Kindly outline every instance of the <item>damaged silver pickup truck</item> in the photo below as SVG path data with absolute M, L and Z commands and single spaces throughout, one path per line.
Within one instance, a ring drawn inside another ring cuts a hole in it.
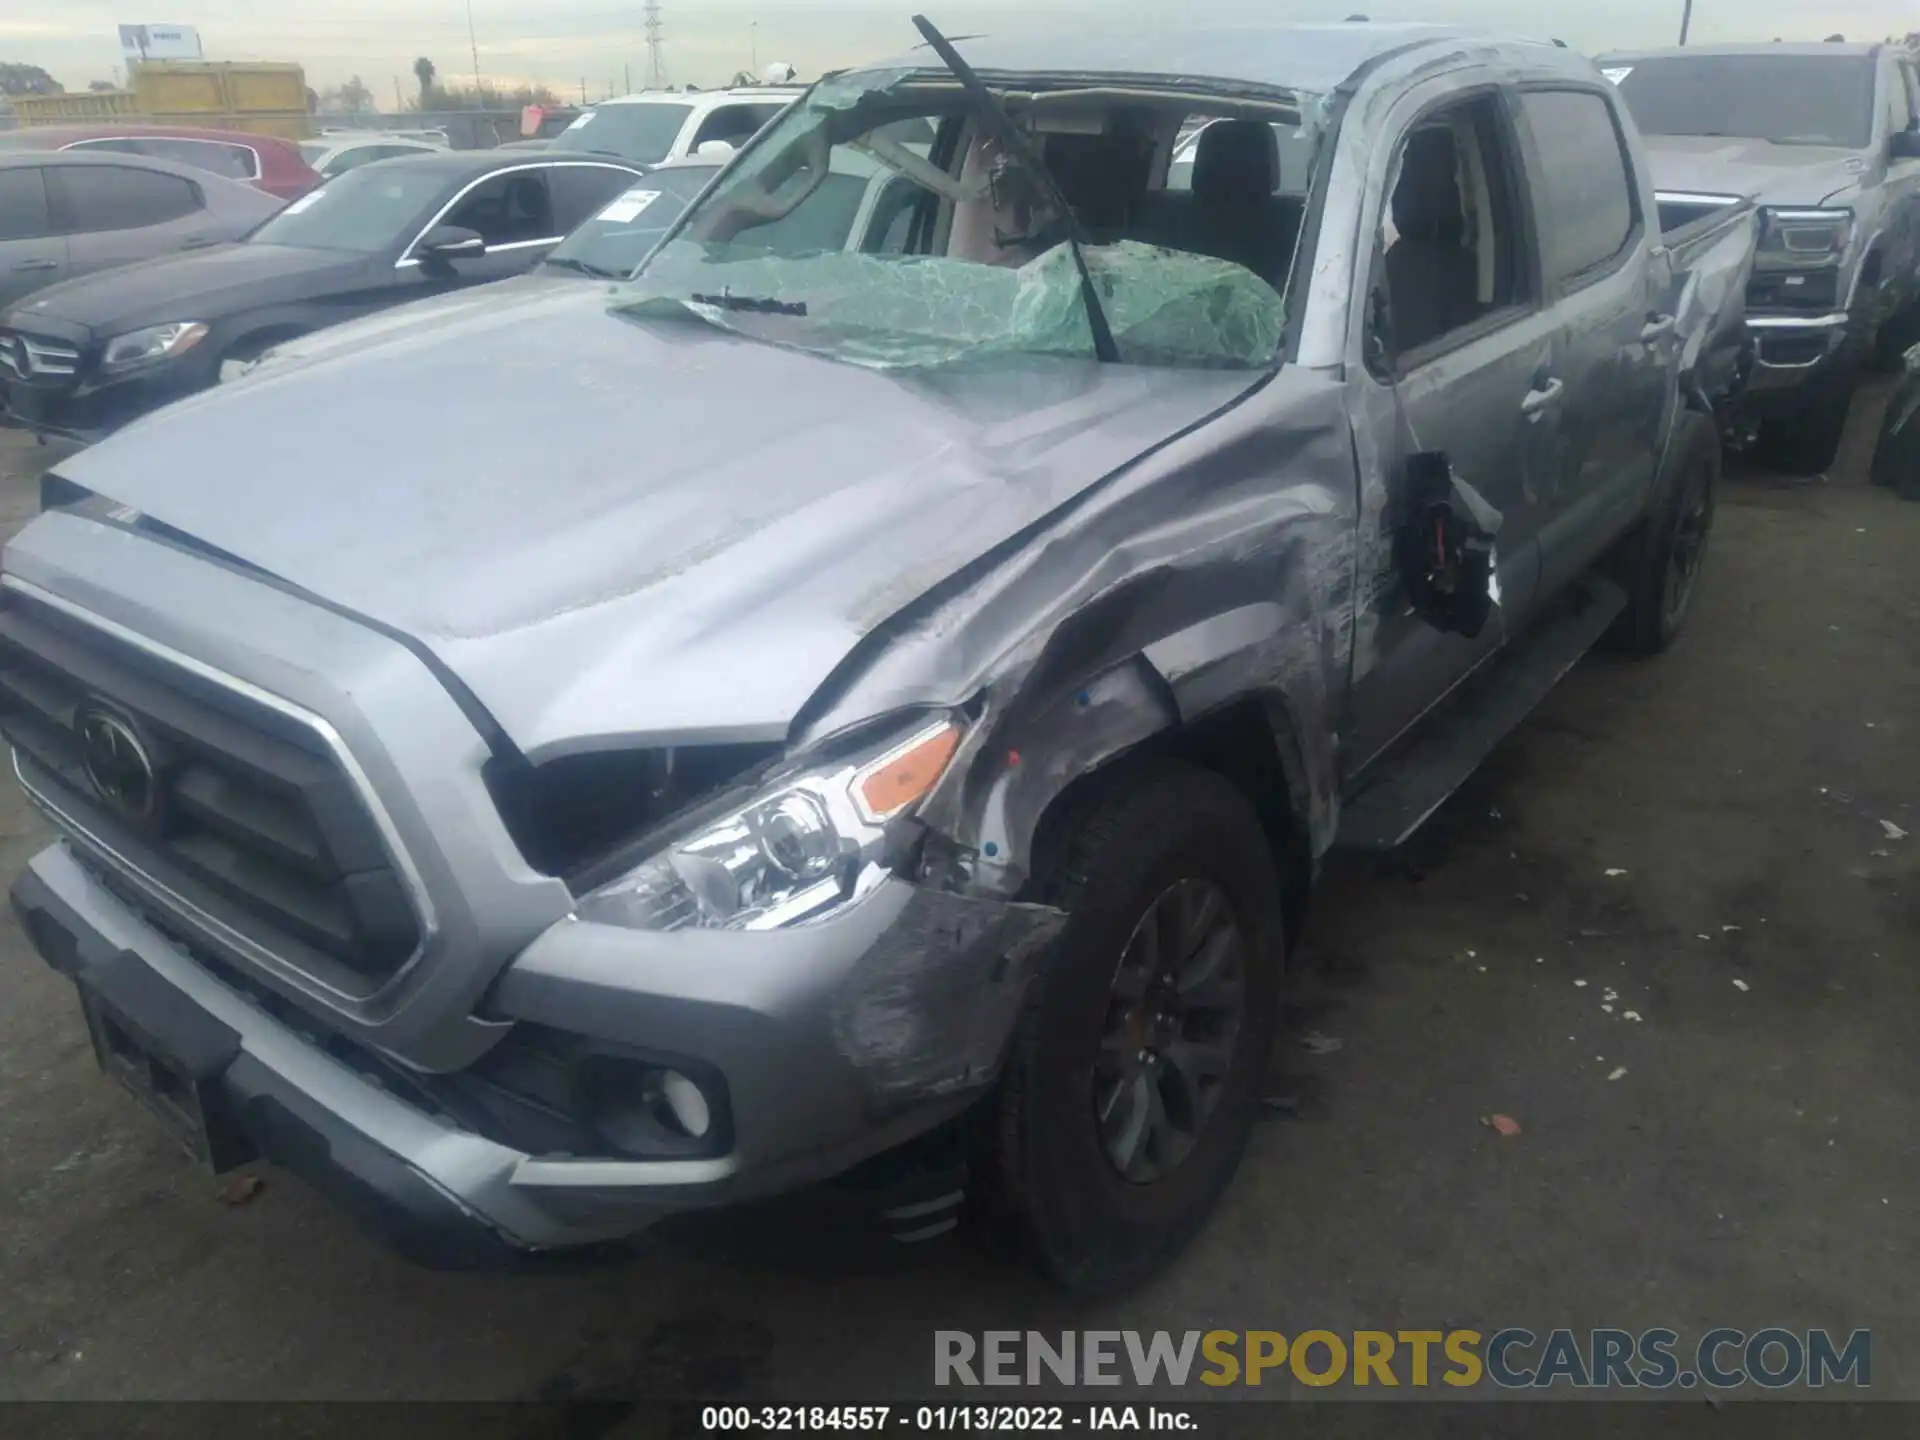
M 466 1266 L 620 1239 L 679 1212 L 798 1195 L 943 1135 L 966 1155 L 965 1176 L 882 1207 L 902 1240 L 951 1229 L 969 1196 L 1070 1287 L 1119 1287 L 1163 1264 L 1198 1228 L 1240 1163 L 1276 1024 L 1277 988 L 1323 855 L 1402 840 L 1594 642 L 1661 650 L 1685 619 L 1713 511 L 1717 403 L 1740 374 L 1754 215 L 1738 204 L 1664 230 L 1636 137 L 1611 85 L 1565 48 L 1371 24 L 947 42 L 922 21 L 930 49 L 822 82 L 739 154 L 627 283 L 473 291 L 317 336 L 62 463 L 3 565 L 0 713 L 21 783 L 63 833 L 15 883 L 13 904 L 44 959 L 76 982 L 98 1057 L 216 1169 L 259 1156 L 311 1180 L 423 1261 Z M 892 172 L 866 251 L 809 244 L 808 206 L 863 202 L 876 166 Z M 1199 129 L 1191 165 L 1169 186 L 1176 140 Z

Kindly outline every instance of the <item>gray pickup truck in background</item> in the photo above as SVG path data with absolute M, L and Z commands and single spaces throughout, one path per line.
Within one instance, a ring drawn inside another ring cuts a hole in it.
M 1713 513 L 1718 409 L 1738 380 L 1757 217 L 1746 203 L 1664 216 L 1619 93 L 1569 50 L 1423 27 L 1352 25 L 946 42 L 823 82 L 747 146 L 627 284 L 468 292 L 327 332 L 60 463 L 0 574 L 0 716 L 22 785 L 63 834 L 15 883 L 12 902 L 44 959 L 75 981 L 100 1060 L 218 1169 L 259 1155 L 312 1181 L 424 1263 L 479 1266 L 621 1239 L 675 1213 L 849 1186 L 901 1241 L 949 1231 L 970 1202 L 1071 1288 L 1122 1287 L 1167 1261 L 1201 1224 L 1240 1163 L 1277 1021 L 1277 989 L 1323 856 L 1402 841 L 1597 640 L 1658 652 L 1685 621 Z M 910 180 L 899 221 L 862 252 L 809 244 L 806 217 L 850 155 Z M 1305 130 L 1315 159 L 1300 187 L 1284 184 L 1276 131 Z M 1200 131 L 1185 185 L 1166 185 L 1180 135 Z
M 1746 309 L 1757 346 L 1748 406 L 1769 461 L 1794 473 L 1824 472 L 1837 453 L 1859 372 L 1866 363 L 1896 370 L 1901 352 L 1920 337 L 1920 72 L 1906 46 L 1835 43 L 1694 45 L 1679 49 L 1609 55 L 1596 62 L 1619 87 L 1641 131 L 1658 190 L 1671 205 L 1718 206 L 1731 196 L 1750 198 L 1762 208 L 1763 230 Z

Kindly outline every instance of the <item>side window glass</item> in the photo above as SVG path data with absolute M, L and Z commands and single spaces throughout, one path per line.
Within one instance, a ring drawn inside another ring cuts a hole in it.
M 136 154 L 143 153 L 140 141 L 132 138 L 110 138 L 106 139 L 81 141 L 65 147 L 70 150 L 96 152 L 108 152 L 126 154 Z
M 549 183 L 553 197 L 555 234 L 568 234 L 597 213 L 618 195 L 641 182 L 633 173 L 607 166 L 583 165 L 556 166 L 549 174 Z
M 546 175 L 535 170 L 511 172 L 493 177 L 476 187 L 449 215 L 444 223 L 479 232 L 489 248 L 553 238 L 557 234 Z
M 1910 103 L 1900 66 L 1896 64 L 1888 71 L 1883 72 L 1885 93 L 1886 133 L 1890 136 L 1908 128 L 1910 121 Z
M 1520 106 L 1534 140 L 1541 171 L 1534 179 L 1543 256 L 1549 283 L 1565 282 L 1605 264 L 1621 251 L 1634 232 L 1635 204 L 1631 170 L 1608 101 L 1593 91 L 1524 91 Z
M 1400 143 L 1393 184 L 1381 225 L 1385 314 L 1379 318 L 1397 357 L 1419 351 L 1496 312 L 1527 303 L 1532 297 L 1519 239 L 1522 233 L 1513 183 L 1514 155 L 1509 132 L 1495 98 L 1484 96 L 1424 116 Z
M 1901 69 L 1908 95 L 1908 129 L 1920 129 L 1920 68 L 1911 63 L 1902 62 Z
M 760 129 L 762 121 L 758 112 L 765 108 L 747 105 L 733 105 L 718 107 L 702 122 L 693 139 L 693 148 L 696 152 L 700 145 L 712 141 L 723 141 L 738 149 Z
M 115 165 L 75 165 L 61 166 L 50 175 L 50 183 L 59 187 L 64 196 L 66 213 L 74 230 L 82 233 L 140 228 L 176 220 L 203 207 L 199 192 L 191 183 L 170 174 Z
M 35 165 L 0 170 L 0 241 L 44 238 L 52 233 L 43 169 Z
M 925 193 L 916 185 L 902 176 L 888 181 L 873 210 L 862 246 L 867 253 L 886 254 L 905 254 L 911 229 L 917 197 Z
M 345 150 L 336 155 L 327 168 L 327 174 L 336 175 L 379 159 L 386 158 L 381 147 L 362 146 Z

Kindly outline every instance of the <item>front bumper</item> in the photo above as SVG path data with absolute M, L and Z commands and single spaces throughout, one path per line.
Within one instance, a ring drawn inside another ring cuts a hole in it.
M 1844 311 L 1818 315 L 1749 314 L 1745 322 L 1756 343 L 1755 362 L 1748 381 L 1748 394 L 1757 400 L 1767 397 L 1785 400 L 1838 369 L 1849 352 L 1849 342 L 1856 329 L 1852 317 Z
M 43 436 L 92 443 L 147 413 L 212 386 L 217 376 L 217 358 L 205 342 L 182 356 L 123 374 L 102 377 L 86 369 L 72 377 L 22 378 L 0 371 L 0 426 L 25 430 Z
M 43 959 L 91 993 L 132 992 L 137 1021 L 167 1051 L 215 1056 L 205 1070 L 235 1144 L 305 1179 L 414 1261 L 440 1268 L 493 1268 L 629 1237 L 674 1214 L 783 1195 L 829 1179 L 938 1126 L 969 1104 L 994 1073 L 1035 953 L 1060 920 L 1053 911 L 944 896 L 896 881 L 854 908 L 853 922 L 787 948 L 797 967 L 779 1015 L 745 1007 L 711 968 L 699 965 L 674 997 L 639 993 L 632 974 L 609 972 L 605 928 L 565 921 L 539 939 L 496 987 L 502 1011 L 619 1032 L 628 1041 L 665 1040 L 681 1051 L 696 1048 L 726 1084 L 733 1113 L 726 1153 L 661 1160 L 535 1150 L 436 1105 L 414 1102 L 450 1078 L 380 1071 L 304 1021 L 264 1004 L 159 932 L 61 844 L 40 853 L 13 887 L 13 906 Z M 666 1034 L 633 1034 L 649 1015 L 674 1026 Z M 810 944 L 821 953 L 810 972 L 801 953 Z

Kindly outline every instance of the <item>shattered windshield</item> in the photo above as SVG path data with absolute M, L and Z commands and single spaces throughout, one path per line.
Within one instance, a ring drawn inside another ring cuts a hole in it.
M 1238 103 L 1240 113 L 1224 118 L 1220 98 L 1170 89 L 1163 96 L 1135 85 L 1109 93 L 1082 84 L 1056 94 L 992 83 L 1048 171 L 1041 177 L 1006 150 L 953 80 L 941 72 L 871 72 L 822 82 L 733 163 L 614 297 L 615 309 L 637 318 L 697 318 L 755 338 L 874 367 L 925 366 L 1010 353 L 1094 358 L 1094 332 L 1069 236 L 1080 236 L 1089 277 L 1123 364 L 1252 369 L 1273 364 L 1285 326 L 1284 293 L 1306 200 L 1279 187 L 1282 138 L 1300 139 L 1299 96 Z M 1204 184 L 1169 165 L 1197 118 L 1214 137 L 1199 166 Z

